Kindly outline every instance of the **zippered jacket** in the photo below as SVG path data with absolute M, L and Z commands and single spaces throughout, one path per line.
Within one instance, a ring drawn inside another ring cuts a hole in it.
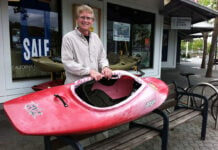
M 106 52 L 103 46 L 102 42 L 96 33 L 92 32 L 90 33 L 89 42 L 87 40 L 81 33 L 78 29 L 76 29 L 64 35 L 62 42 L 61 54 L 62 62 L 64 65 L 65 73 L 66 77 L 65 84 L 71 83 L 85 76 L 89 76 L 90 69 L 93 69 L 100 72 L 104 67 L 108 67 L 109 63 L 107 59 Z

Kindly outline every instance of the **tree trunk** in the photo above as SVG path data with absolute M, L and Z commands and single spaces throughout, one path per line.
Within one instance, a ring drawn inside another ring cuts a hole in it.
M 213 66 L 214 62 L 214 56 L 216 49 L 217 45 L 218 29 L 218 17 L 216 17 L 215 20 L 214 26 L 214 30 L 212 36 L 212 40 L 210 50 L 209 56 L 208 67 L 206 73 L 206 75 L 204 76 L 208 77 L 212 77 Z M 218 10 L 218 0 L 216 0 L 216 10 Z
M 212 73 L 214 61 L 214 57 L 216 49 L 217 44 L 218 28 L 218 17 L 215 18 L 214 30 L 212 36 L 212 40 L 210 49 L 209 56 L 208 67 L 206 73 L 206 77 L 212 77 Z
M 208 32 L 204 32 L 203 34 L 202 32 L 204 42 L 203 53 L 201 67 L 203 70 L 206 66 L 206 57 L 208 52 L 207 49 L 207 42 L 208 36 Z

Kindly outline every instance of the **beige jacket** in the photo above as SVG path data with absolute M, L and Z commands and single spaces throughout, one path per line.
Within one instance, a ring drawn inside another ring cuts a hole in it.
M 66 77 L 65 84 L 71 83 L 85 76 L 89 76 L 90 69 L 93 69 L 97 71 L 101 71 L 101 69 L 109 65 L 108 61 L 106 57 L 106 53 L 103 47 L 103 45 L 97 34 L 92 32 L 90 34 L 89 43 L 86 39 L 79 31 L 79 30 L 76 29 L 72 31 L 63 36 L 62 42 L 61 55 L 64 66 Z

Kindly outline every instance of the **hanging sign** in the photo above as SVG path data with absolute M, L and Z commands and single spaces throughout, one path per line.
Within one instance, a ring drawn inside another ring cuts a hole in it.
M 191 29 L 191 17 L 171 17 L 171 29 L 187 29 L 187 30 Z

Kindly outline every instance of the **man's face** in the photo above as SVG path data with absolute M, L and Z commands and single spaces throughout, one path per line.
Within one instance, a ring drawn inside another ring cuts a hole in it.
M 77 24 L 81 31 L 85 32 L 89 31 L 94 22 L 94 19 L 92 14 L 88 12 L 84 11 L 82 12 L 81 12 L 77 19 Z

